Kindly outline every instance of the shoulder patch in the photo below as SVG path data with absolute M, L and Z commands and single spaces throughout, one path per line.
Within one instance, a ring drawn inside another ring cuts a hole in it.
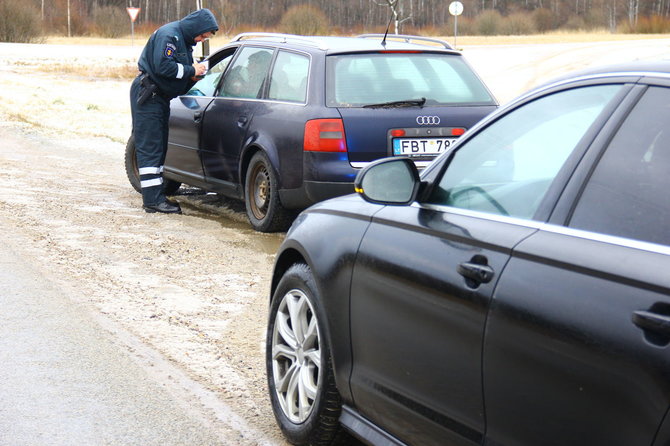
M 173 57 L 176 51 L 176 47 L 175 45 L 171 43 L 167 43 L 164 51 L 164 55 L 167 57 Z

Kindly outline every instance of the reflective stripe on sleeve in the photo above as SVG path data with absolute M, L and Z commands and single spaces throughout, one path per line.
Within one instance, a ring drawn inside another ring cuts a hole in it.
M 158 174 L 162 172 L 162 167 L 142 167 L 144 168 L 139 168 L 139 175 L 141 175 Z
M 184 66 L 181 64 L 177 63 L 178 71 L 176 77 L 178 79 L 182 79 L 184 75 Z
M 163 184 L 163 178 L 154 178 L 156 179 L 146 180 L 140 182 L 141 188 L 145 188 L 150 187 L 159 186 Z

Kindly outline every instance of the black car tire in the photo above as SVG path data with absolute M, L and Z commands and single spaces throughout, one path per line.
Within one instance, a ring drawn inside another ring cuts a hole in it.
M 271 305 L 266 340 L 266 362 L 269 392 L 274 415 L 285 437 L 294 445 L 340 445 L 357 443 L 338 422 L 342 405 L 340 394 L 336 388 L 329 347 L 323 324 L 325 320 L 312 273 L 307 265 L 300 263 L 292 266 L 285 272 L 274 293 Z
M 272 165 L 264 152 L 257 152 L 252 157 L 248 167 L 245 182 L 245 203 L 247 216 L 254 229 L 261 232 L 269 232 L 284 231 L 288 229 L 294 217 L 294 213 L 283 207 L 280 201 L 278 190 L 278 181 Z
M 136 152 L 134 140 L 134 135 L 131 134 L 126 146 L 125 155 L 125 170 L 130 183 L 135 190 L 141 194 L 141 190 L 139 174 L 137 163 Z M 167 179 L 164 179 L 163 188 L 165 195 L 173 195 L 178 191 L 181 186 L 180 182 Z

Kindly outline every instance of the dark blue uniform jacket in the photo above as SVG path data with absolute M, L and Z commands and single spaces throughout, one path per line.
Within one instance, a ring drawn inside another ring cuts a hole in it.
M 163 97 L 170 99 L 185 93 L 193 84 L 192 78 L 195 74 L 195 70 L 192 66 L 193 62 L 192 50 L 195 43 L 194 38 L 204 33 L 218 30 L 218 25 L 214 16 L 208 9 L 200 9 L 190 14 L 181 20 L 165 24 L 153 33 L 146 44 L 138 62 L 139 70 L 147 74 L 159 88 L 159 92 Z

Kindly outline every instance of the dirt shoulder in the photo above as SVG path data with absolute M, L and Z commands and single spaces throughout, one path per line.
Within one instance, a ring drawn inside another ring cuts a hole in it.
M 9 229 L 0 238 L 18 240 L 39 268 L 55 280 L 74 288 L 96 309 L 183 369 L 189 376 L 235 408 L 245 420 L 270 441 L 283 444 L 272 417 L 266 393 L 264 355 L 264 331 L 267 313 L 269 279 L 274 256 L 283 234 L 259 234 L 250 229 L 236 203 L 228 203 L 210 195 L 184 195 L 177 197 L 184 209 L 184 215 L 146 214 L 141 208 L 141 197 L 130 188 L 123 169 L 124 141 L 130 130 L 119 95 L 126 96 L 127 85 L 111 81 L 86 82 L 43 75 L 22 76 L 11 72 L 2 74 L 3 105 L 0 109 L 0 221 Z

